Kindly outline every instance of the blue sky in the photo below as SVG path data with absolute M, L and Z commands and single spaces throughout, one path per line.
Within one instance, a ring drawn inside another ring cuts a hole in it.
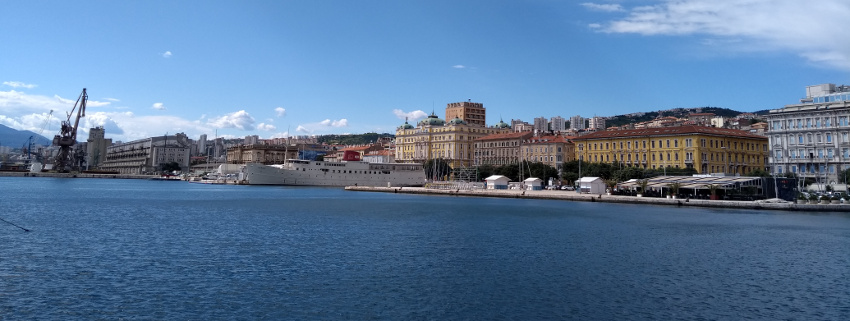
M 446 103 L 470 100 L 485 104 L 489 124 L 512 119 L 531 121 L 536 117 L 604 116 L 681 107 L 718 106 L 744 111 L 778 108 L 802 98 L 805 86 L 824 83 L 850 84 L 850 42 L 844 34 L 850 5 L 846 0 L 797 1 L 792 0 L 561 1 L 547 0 L 511 1 L 264 1 L 5 1 L 0 17 L 0 125 L 39 132 L 50 110 L 56 110 L 44 135 L 52 136 L 84 86 L 90 97 L 81 135 L 86 138 L 88 127 L 105 126 L 107 137 L 124 141 L 182 131 L 196 140 L 200 134 L 236 137 L 255 134 L 265 138 L 295 135 L 391 132 L 409 116 L 413 122 L 434 111 L 443 118 Z

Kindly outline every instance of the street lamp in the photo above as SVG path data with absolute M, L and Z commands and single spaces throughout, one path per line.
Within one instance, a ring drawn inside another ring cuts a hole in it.
M 728 146 L 723 146 L 720 148 L 724 150 L 724 156 L 726 163 L 725 167 L 724 168 L 724 176 L 728 173 L 729 165 L 729 159 L 728 150 Z

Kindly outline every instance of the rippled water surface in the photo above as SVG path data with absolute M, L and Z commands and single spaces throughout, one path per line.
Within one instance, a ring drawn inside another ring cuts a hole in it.
M 0 221 L 0 320 L 134 319 L 297 319 L 363 320 L 456 319 L 606 319 L 747 319 L 850 320 L 850 214 L 703 209 L 537 200 L 450 197 L 351 192 L 336 188 L 227 186 L 136 180 L 26 178 L 0 178 L 0 218 L 32 230 L 28 232 Z

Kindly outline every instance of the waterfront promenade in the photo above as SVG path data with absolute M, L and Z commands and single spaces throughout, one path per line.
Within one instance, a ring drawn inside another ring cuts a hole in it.
M 72 173 L 37 172 L 35 173 L 29 172 L 0 172 L 0 177 L 42 177 L 65 178 L 105 178 L 128 179 L 148 179 L 158 177 L 158 175 L 144 175 L 122 174 L 112 174 L 90 173 L 80 173 L 76 172 Z
M 663 205 L 685 207 L 703 207 L 753 209 L 799 211 L 835 211 L 850 212 L 850 204 L 798 204 L 791 202 L 745 201 L 710 200 L 698 199 L 675 199 L 595 194 L 580 194 L 574 191 L 548 190 L 496 190 L 474 189 L 435 189 L 420 187 L 381 187 L 349 186 L 344 189 L 353 191 L 440 195 L 508 198 L 543 199 L 573 201 L 641 204 L 654 205 Z

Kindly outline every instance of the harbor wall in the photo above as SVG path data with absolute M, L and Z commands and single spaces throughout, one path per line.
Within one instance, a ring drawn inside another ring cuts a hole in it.
M 493 190 L 431 189 L 420 187 L 382 187 L 348 186 L 345 190 L 356 191 L 416 194 L 508 198 L 544 199 L 574 201 L 661 205 L 687 207 L 731 208 L 765 210 L 804 211 L 811 211 L 850 212 L 850 204 L 798 204 L 790 202 L 740 201 L 692 199 L 675 199 L 595 194 L 581 194 L 574 191 L 557 191 L 543 190 L 533 191 L 511 190 Z

